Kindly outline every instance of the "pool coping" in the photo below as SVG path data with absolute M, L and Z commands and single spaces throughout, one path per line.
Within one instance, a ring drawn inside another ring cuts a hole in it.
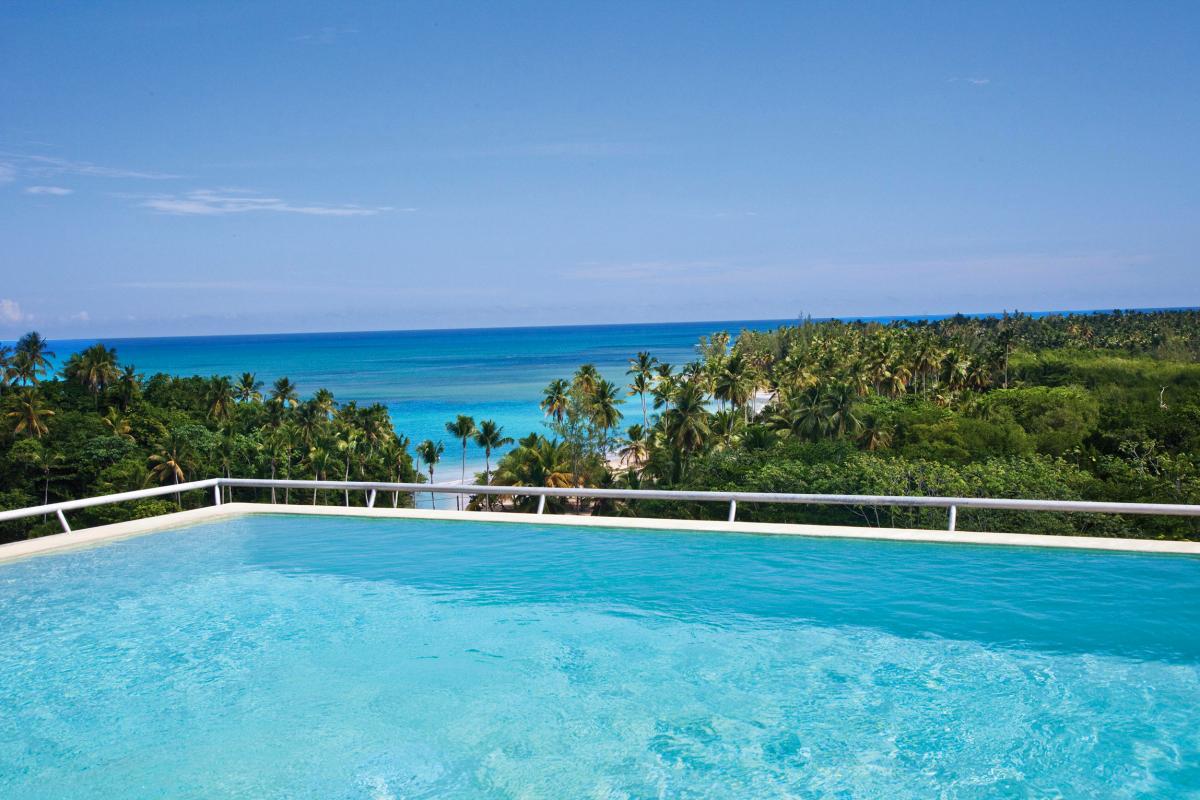
M 909 529 L 655 518 L 607 517 L 500 512 L 295 505 L 254 503 L 227 503 L 142 519 L 106 525 L 0 545 L 0 563 L 32 556 L 95 546 L 106 542 L 173 529 L 205 521 L 258 514 L 282 514 L 391 519 L 413 519 L 534 524 L 554 526 L 594 527 L 701 532 L 717 532 L 936 543 L 1012 546 L 1200 556 L 1200 542 L 1055 535 Z

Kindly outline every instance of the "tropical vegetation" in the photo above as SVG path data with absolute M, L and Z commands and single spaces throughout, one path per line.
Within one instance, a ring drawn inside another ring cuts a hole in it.
M 281 377 L 264 396 L 262 382 L 247 372 L 235 382 L 226 376 L 199 377 L 143 376 L 131 365 L 122 365 L 113 349 L 98 343 L 68 357 L 55 377 L 52 352 L 43 337 L 31 332 L 11 347 L 0 346 L 0 440 L 0 508 L 14 508 L 161 485 L 170 486 L 212 476 L 421 482 L 407 438 L 395 431 L 385 406 L 338 402 L 324 389 L 303 400 L 293 382 Z M 72 524 L 76 528 L 156 514 L 209 502 L 209 497 L 196 492 L 72 511 Z M 225 489 L 228 499 L 363 505 L 364 494 L 344 491 L 237 490 Z M 54 516 L 0 524 L 0 541 L 59 532 Z M 412 496 L 397 492 L 381 500 L 395 506 L 411 504 Z
M 1021 314 L 886 323 L 802 320 L 770 331 L 717 332 L 699 340 L 695 358 L 677 367 L 643 351 L 630 358 L 626 375 L 605 374 L 592 363 L 548 384 L 540 402 L 546 428 L 513 441 L 496 422 L 460 415 L 446 423 L 459 479 L 505 486 L 670 488 L 853 494 L 936 495 L 1200 503 L 1200 311 L 1185 310 L 1036 316 Z M 268 388 L 256 378 L 143 376 L 101 343 L 71 355 L 55 374 L 49 342 L 33 332 L 0 353 L 0 505 L 17 507 L 217 475 L 434 482 L 446 443 L 429 439 L 414 447 L 394 429 L 385 406 L 338 402 L 324 389 L 304 399 L 293 382 L 282 376 Z M 958 528 L 1200 539 L 1200 521 L 1194 518 L 1003 512 L 967 509 L 959 513 Z M 888 526 L 945 527 L 945 510 L 895 507 L 744 506 L 738 519 Z M 726 510 L 710 505 L 552 498 L 547 512 L 720 518 Z M 186 494 L 77 512 L 79 526 L 145 515 L 206 501 Z M 472 497 L 469 507 L 529 511 L 537 505 L 534 496 Z M 0 526 L 0 536 L 12 538 L 55 531 L 55 522 L 38 519 Z M 363 504 L 362 493 L 306 490 L 305 503 Z M 244 491 L 246 499 L 299 502 L 293 490 Z M 472 443 L 484 452 L 484 472 L 468 477 L 467 449 Z M 394 493 L 393 506 L 412 502 L 410 494 Z

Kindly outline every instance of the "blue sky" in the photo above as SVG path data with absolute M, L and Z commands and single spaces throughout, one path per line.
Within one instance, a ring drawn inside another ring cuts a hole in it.
M 0 339 L 36 326 L 50 336 L 106 336 L 716 319 L 1198 304 L 1200 297 L 1200 7 L 1198 3 L 390 3 L 52 3 L 9 1 L 0 11 Z

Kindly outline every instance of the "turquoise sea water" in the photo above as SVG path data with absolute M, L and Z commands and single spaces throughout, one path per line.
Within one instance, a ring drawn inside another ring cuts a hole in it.
M 297 383 L 304 397 L 321 387 L 331 390 L 339 401 L 387 404 L 396 427 L 415 443 L 427 438 L 446 441 L 448 455 L 437 473 L 439 481 L 460 477 L 460 462 L 449 455 L 457 452 L 443 426 L 460 413 L 497 420 L 514 439 L 544 427 L 539 404 L 543 388 L 554 378 L 569 377 L 581 363 L 595 363 L 606 377 L 624 386 L 629 358 L 644 349 L 677 366 L 698 357 L 695 347 L 700 336 L 722 330 L 771 329 L 786 321 L 742 321 L 536 328 L 517 328 L 120 339 L 102 340 L 116 349 L 123 363 L 134 363 L 142 374 L 198 375 L 256 373 L 267 389 L 276 378 L 285 375 Z M 51 345 L 60 360 L 94 342 L 90 340 L 57 340 Z M 640 402 L 628 402 L 624 426 L 641 420 Z M 483 453 L 471 445 L 468 469 L 483 471 Z
M 160 372 L 181 376 L 222 374 L 236 377 L 245 371 L 255 372 L 268 390 L 274 379 L 285 375 L 297 383 L 304 397 L 323 387 L 331 390 L 339 401 L 386 404 L 397 429 L 415 443 L 427 438 L 446 441 L 447 454 L 436 475 L 439 481 L 459 478 L 462 464 L 451 456 L 458 453 L 443 425 L 460 413 L 497 420 L 514 439 L 545 428 L 538 404 L 544 387 L 554 378 L 567 377 L 582 363 L 594 363 L 607 378 L 625 386 L 628 359 L 644 349 L 677 367 L 697 357 L 696 345 L 700 336 L 724 330 L 735 335 L 743 329 L 768 330 L 795 320 L 735 320 L 728 321 L 514 328 L 243 335 L 121 339 L 107 338 L 101 341 L 116 348 L 123 363 L 133 363 L 145 376 Z M 58 363 L 97 340 L 51 340 Z M 627 398 L 622 427 L 641 421 L 640 401 Z M 483 472 L 483 453 L 472 445 L 468 452 L 468 471 Z M 1032 312 L 1031 317 L 1055 313 L 1096 313 L 1086 312 Z M 875 317 L 867 319 L 885 322 L 905 317 Z M 941 319 L 949 314 L 906 319 Z
M 201 525 L 87 550 L 0 565 L 0 798 L 198 798 L 1200 798 L 1200 559 L 1109 553 L 473 523 L 268 516 Z

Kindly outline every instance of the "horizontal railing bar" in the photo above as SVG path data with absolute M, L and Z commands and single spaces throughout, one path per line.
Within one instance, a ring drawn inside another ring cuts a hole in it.
M 216 487 L 348 490 L 361 491 L 577 498 L 737 503 L 774 503 L 781 504 L 973 508 L 999 510 L 1180 516 L 1200 516 L 1200 505 L 962 497 L 772 493 L 728 491 L 706 491 L 531 487 L 436 483 L 404 483 L 361 481 L 324 481 L 236 478 L 214 478 L 102 496 L 66 501 L 20 509 L 0 511 L 0 522 L 97 506 Z
M 952 506 L 1007 510 L 1025 510 L 1185 516 L 1200 516 L 1200 505 L 960 497 L 770 493 L 726 491 L 641 490 L 623 489 L 530 487 L 463 484 L 394 483 L 358 481 L 320 481 L 220 478 L 221 485 L 248 488 L 341 489 L 454 494 L 481 494 L 513 496 L 581 497 L 603 499 L 634 499 L 709 502 L 729 502 L 837 505 L 865 505 L 931 507 L 948 508 Z
M 115 503 L 210 488 L 221 485 L 219 479 L 214 478 L 172 485 L 168 485 L 120 493 L 60 502 L 21 509 L 0 511 L 0 522 L 34 516 Z

